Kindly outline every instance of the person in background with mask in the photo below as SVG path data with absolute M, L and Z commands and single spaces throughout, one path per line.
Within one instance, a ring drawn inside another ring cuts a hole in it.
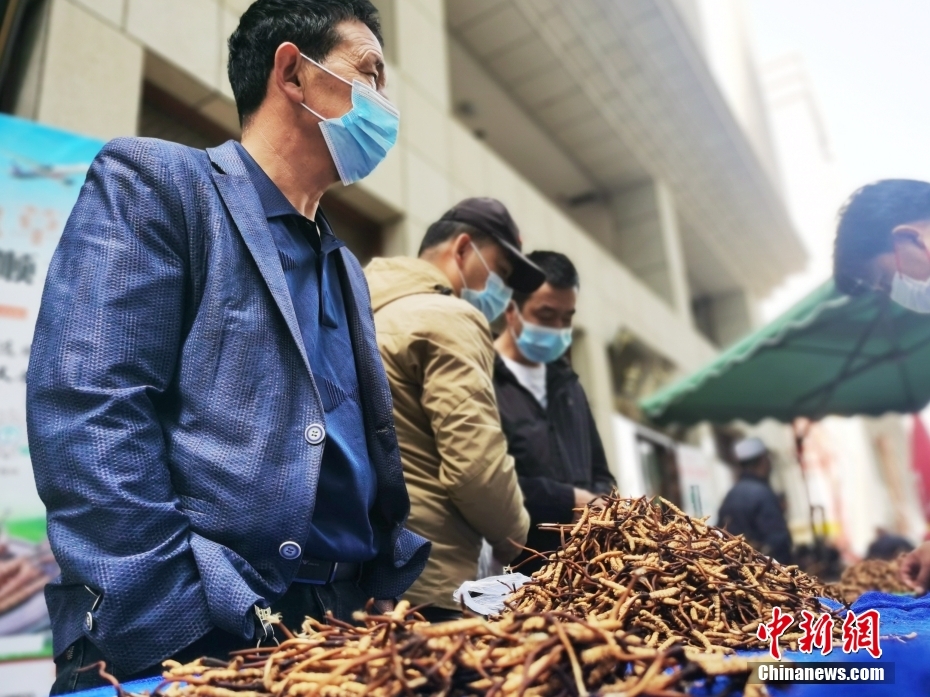
M 857 295 L 871 291 L 884 293 L 901 306 L 918 313 L 930 313 L 930 183 L 915 180 L 891 179 L 869 184 L 854 192 L 840 211 L 834 250 L 834 277 L 837 288 L 846 294 Z
M 360 264 L 336 237 L 317 204 L 331 184 L 354 182 L 372 171 L 396 140 L 399 113 L 381 94 L 386 79 L 377 13 L 369 0 L 258 0 L 245 11 L 229 41 L 229 77 L 243 128 L 242 140 L 204 151 L 152 139 L 122 138 L 105 146 L 91 167 L 52 261 L 32 346 L 27 388 L 28 434 L 38 490 L 47 507 L 49 538 L 62 575 L 46 588 L 57 668 L 53 695 L 108 684 L 86 667 L 101 660 L 120 681 L 159 674 L 164 658 L 186 662 L 205 655 L 226 660 L 229 652 L 273 639 L 270 611 L 281 612 L 286 625 L 297 629 L 308 615 L 322 620 L 327 612 L 347 621 L 374 596 L 378 610 L 389 610 L 424 567 L 430 544 L 402 527 L 410 509 L 395 438 L 389 388 L 376 344 L 367 288 Z
M 916 180 L 888 179 L 869 184 L 855 191 L 840 211 L 834 248 L 834 279 L 838 290 L 851 295 L 873 292 L 885 293 L 896 303 L 914 312 L 925 314 L 930 313 L 930 183 Z M 925 542 L 903 557 L 900 567 L 903 580 L 921 596 L 930 588 L 930 542 Z
M 566 255 L 549 251 L 533 251 L 527 257 L 545 272 L 546 281 L 532 293 L 515 292 L 506 312 L 506 327 L 495 342 L 494 386 L 509 453 L 514 457 L 520 485 L 532 521 L 526 547 L 544 554 L 557 548 L 560 542 L 559 533 L 537 529 L 540 523 L 568 523 L 573 520 L 574 512 L 615 487 L 615 481 L 609 470 L 603 446 L 584 391 L 566 355 L 572 340 L 572 323 L 576 308 L 580 280 L 575 267 Z M 526 551 L 517 562 L 527 561 L 519 570 L 528 574 L 540 567 L 544 561 Z
M 490 325 L 509 303 L 513 290 L 528 294 L 543 284 L 545 274 L 522 254 L 518 229 L 504 205 L 492 198 L 474 198 L 461 201 L 427 229 L 417 259 L 399 257 L 374 259 L 365 270 L 371 290 L 378 343 L 390 383 L 405 478 L 411 498 L 410 528 L 434 544 L 427 568 L 405 596 L 413 605 L 430 604 L 422 613 L 431 622 L 461 617 L 460 606 L 451 596 L 464 581 L 475 579 L 482 536 L 489 541 L 499 562 L 507 563 L 518 555 L 528 533 L 529 520 L 500 423 L 492 380 L 494 352 Z

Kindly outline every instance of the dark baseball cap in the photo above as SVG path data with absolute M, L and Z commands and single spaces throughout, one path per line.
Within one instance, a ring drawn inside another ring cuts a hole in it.
M 486 197 L 464 199 L 440 217 L 440 221 L 452 221 L 466 224 L 492 237 L 506 251 L 514 269 L 505 283 L 515 291 L 521 293 L 531 293 L 538 289 L 546 280 L 545 273 L 522 253 L 522 242 L 518 228 L 505 206 L 497 199 Z

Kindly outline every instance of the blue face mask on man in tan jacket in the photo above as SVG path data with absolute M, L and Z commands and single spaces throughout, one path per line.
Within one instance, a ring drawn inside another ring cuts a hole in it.
M 448 619 L 460 609 L 451 595 L 463 582 L 475 578 L 482 537 L 489 541 L 499 562 L 508 563 L 518 555 L 528 533 L 529 519 L 499 419 L 492 378 L 494 355 L 491 332 L 485 313 L 462 297 L 464 288 L 483 288 L 492 272 L 513 287 L 530 292 L 543 282 L 545 275 L 520 252 L 516 227 L 503 205 L 492 199 L 469 199 L 459 204 L 429 228 L 418 259 L 403 258 L 375 259 L 367 268 L 378 341 L 391 388 L 397 434 L 412 509 L 407 525 L 434 543 L 427 568 L 405 596 L 413 605 L 432 604 L 425 614 L 431 620 Z

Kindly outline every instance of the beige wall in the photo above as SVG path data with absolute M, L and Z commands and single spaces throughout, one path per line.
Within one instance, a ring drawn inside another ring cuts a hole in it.
M 686 320 L 691 317 L 690 300 L 679 230 L 678 219 L 672 195 L 668 188 L 659 181 L 653 180 L 629 188 L 613 196 L 611 202 L 614 213 L 614 224 L 602 240 L 644 283 L 661 297 Z
M 622 326 L 630 329 L 686 372 L 697 368 L 714 355 L 714 349 L 692 326 L 685 313 L 673 309 L 452 116 L 443 0 L 395 0 L 390 8 L 394 63 L 389 68 L 389 94 L 402 111 L 400 140 L 383 164 L 364 182 L 341 192 L 341 196 L 390 227 L 389 252 L 414 254 L 427 226 L 456 201 L 468 196 L 491 195 L 505 201 L 520 225 L 527 249 L 553 249 L 568 254 L 579 268 L 582 280 L 578 324 L 585 336 L 576 355 L 612 465 L 616 466 L 610 426 L 613 399 L 606 347 Z M 134 132 L 143 69 L 163 82 L 159 85 L 218 121 L 229 120 L 234 111 L 225 70 L 225 42 L 247 0 L 54 0 L 37 119 L 48 123 L 105 138 Z M 68 78 L 81 81 L 79 86 L 65 84 Z
M 27 86 L 16 110 L 17 114 L 55 126 L 106 139 L 135 134 L 141 86 L 143 51 L 141 46 L 100 15 L 68 0 L 51 0 L 40 39 L 41 50 L 34 55 Z M 116 10 L 119 2 L 85 1 L 103 9 Z

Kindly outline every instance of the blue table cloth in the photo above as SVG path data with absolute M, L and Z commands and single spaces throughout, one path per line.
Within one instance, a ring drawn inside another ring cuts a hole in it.
M 878 685 L 797 685 L 784 689 L 770 689 L 776 697 L 930 697 L 930 595 L 918 599 L 877 593 L 866 593 L 851 607 L 857 614 L 869 609 L 879 609 L 882 656 L 876 660 L 864 651 L 853 654 L 844 654 L 840 648 L 835 648 L 829 656 L 823 656 L 815 649 L 813 654 L 784 651 L 785 659 L 799 663 L 814 661 L 849 662 L 893 662 L 895 666 L 895 683 Z M 123 687 L 130 692 L 152 691 L 161 681 L 160 677 L 149 680 L 130 683 Z M 72 697 L 115 697 L 115 689 L 108 687 L 77 693 Z M 698 689 L 692 693 L 701 697 L 725 693 L 724 681 L 719 681 L 714 690 Z M 901 641 L 891 640 L 888 636 L 903 636 L 916 633 L 916 638 Z M 767 654 L 754 653 L 761 661 L 770 660 Z M 738 697 L 731 692 L 729 697 Z
M 127 683 L 122 686 L 124 691 L 132 693 L 152 692 L 162 681 L 161 676 L 156 678 L 134 681 Z M 73 693 L 71 697 L 115 697 L 116 693 L 115 688 L 109 686 Z
M 881 657 L 874 660 L 865 650 L 846 655 L 837 645 L 829 656 L 823 656 L 816 648 L 811 655 L 783 650 L 783 660 L 801 663 L 828 661 L 838 663 L 895 663 L 895 683 L 870 685 L 856 684 L 809 685 L 795 685 L 784 688 L 768 688 L 773 697 L 930 697 L 930 595 L 918 599 L 872 592 L 864 594 L 851 608 L 857 614 L 873 608 L 880 612 Z M 691 691 L 695 697 L 717 697 L 726 693 L 730 697 L 738 697 L 738 693 L 727 693 L 726 680 L 716 680 L 713 689 L 698 687 Z M 750 658 L 757 657 L 760 662 L 772 661 L 768 653 L 741 652 L 742 657 Z M 917 636 L 900 642 L 889 637 L 913 634 Z M 838 608 L 840 605 L 824 600 L 825 604 Z
M 799 663 L 815 661 L 895 663 L 895 683 L 876 685 L 797 685 L 784 690 L 774 691 L 778 697 L 844 697 L 848 695 L 867 697 L 911 697 L 930 696 L 930 595 L 918 598 L 872 592 L 862 595 L 851 608 L 856 614 L 873 608 L 880 612 L 880 629 L 882 657 L 874 660 L 865 650 L 854 654 L 846 654 L 836 648 L 827 658 L 816 651 L 810 655 L 793 652 L 786 653 L 788 659 Z M 892 640 L 888 636 L 902 636 L 916 633 L 916 637 L 902 641 Z

